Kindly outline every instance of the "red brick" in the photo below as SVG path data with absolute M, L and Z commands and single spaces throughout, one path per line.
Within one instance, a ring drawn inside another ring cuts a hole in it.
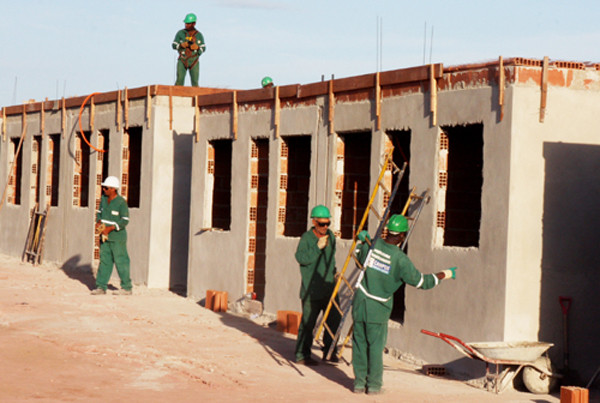
M 228 305 L 228 296 L 227 292 L 211 290 L 207 290 L 206 298 L 205 303 L 205 308 L 209 309 L 215 312 L 226 312 Z
M 589 403 L 589 393 L 588 389 L 572 386 L 562 386 L 560 396 L 560 403 Z
M 298 329 L 301 319 L 302 314 L 300 312 L 292 311 L 277 311 L 277 330 L 280 331 L 293 334 L 298 334 Z

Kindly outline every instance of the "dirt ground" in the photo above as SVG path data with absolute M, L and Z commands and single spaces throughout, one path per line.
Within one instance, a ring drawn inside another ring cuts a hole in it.
M 167 291 L 135 287 L 132 296 L 91 296 L 90 291 L 94 284 L 92 273 L 80 270 L 66 271 L 48 263 L 37 267 L 0 254 L 0 402 L 171 402 L 193 402 L 217 399 L 225 401 L 270 401 L 422 402 L 559 402 L 558 395 L 538 395 L 512 390 L 496 395 L 452 379 L 426 376 L 417 368 L 389 356 L 385 357 L 384 394 L 377 396 L 352 394 L 352 368 L 345 364 L 312 367 L 298 366 L 292 361 L 295 337 L 279 332 L 265 320 L 250 320 L 237 315 L 211 312 L 196 302 Z M 345 350 L 345 359 L 350 360 L 351 352 Z

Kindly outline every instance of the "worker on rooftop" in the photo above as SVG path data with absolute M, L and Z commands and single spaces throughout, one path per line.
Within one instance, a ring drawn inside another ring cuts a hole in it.
M 261 86 L 264 88 L 270 88 L 274 86 L 274 84 L 272 78 L 268 76 L 266 76 L 262 79 L 261 84 Z
M 319 363 L 311 357 L 311 349 L 313 338 L 313 330 L 320 312 L 325 311 L 335 286 L 335 278 L 336 272 L 335 261 L 336 243 L 334 234 L 329 228 L 331 221 L 330 211 L 326 206 L 318 205 L 311 210 L 312 227 L 301 236 L 295 255 L 296 260 L 300 265 L 301 281 L 300 296 L 302 304 L 302 316 L 298 331 L 295 353 L 297 363 L 310 366 L 316 365 Z M 331 310 L 327 320 L 328 327 L 335 333 L 340 323 L 340 316 L 337 310 Z M 327 331 L 323 338 L 324 345 L 323 350 L 323 360 L 327 361 L 326 357 L 333 340 Z M 340 361 L 335 351 L 329 360 L 334 363 Z
M 406 255 L 398 246 L 404 242 L 409 227 L 406 217 L 398 214 L 391 216 L 387 224 L 388 234 L 385 240 L 379 238 L 372 246 L 367 231 L 361 231 L 357 237 L 362 242 L 357 248 L 358 259 L 364 267 L 357 283 L 359 287 L 354 295 L 352 308 L 353 328 L 352 363 L 355 376 L 354 393 L 382 394 L 383 362 L 383 351 L 387 338 L 387 327 L 393 305 L 393 294 L 404 283 L 424 290 L 434 288 L 442 279 L 456 279 L 456 267 L 434 274 L 421 274 Z
M 186 71 L 190 71 L 191 85 L 198 88 L 199 74 L 199 56 L 205 52 L 206 48 L 203 35 L 195 29 L 197 18 L 195 14 L 189 12 L 184 19 L 185 29 L 178 31 L 172 44 L 172 47 L 179 52 L 179 56 L 177 66 L 177 76 L 175 85 L 184 85 Z

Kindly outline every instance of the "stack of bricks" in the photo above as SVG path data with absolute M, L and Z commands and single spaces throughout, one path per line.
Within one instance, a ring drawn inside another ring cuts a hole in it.
M 562 386 L 560 393 L 560 403 L 589 403 L 589 393 L 588 389 L 579 387 L 571 386 Z
M 205 303 L 205 308 L 206 308 L 215 312 L 226 312 L 228 308 L 228 293 L 224 291 L 207 290 L 206 298 Z
M 302 315 L 300 312 L 292 311 L 277 311 L 277 330 L 280 331 L 296 335 L 298 334 L 298 330 L 301 320 Z

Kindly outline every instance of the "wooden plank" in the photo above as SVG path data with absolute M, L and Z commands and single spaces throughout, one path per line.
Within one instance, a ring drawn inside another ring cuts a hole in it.
M 237 95 L 237 91 L 233 91 L 232 110 L 232 121 L 233 119 L 232 126 L 233 136 L 234 140 L 237 140 L 238 128 L 238 110 Z
M 263 88 L 259 89 L 240 91 L 237 92 L 237 103 L 252 102 L 256 102 L 263 101 L 272 100 L 274 96 L 274 88 Z
M 430 67 L 430 109 L 432 120 L 432 125 L 437 127 L 437 80 L 435 74 L 435 68 L 433 64 Z
M 328 90 L 328 86 L 329 86 L 328 82 L 322 81 L 324 82 L 319 82 L 310 84 L 302 85 L 298 89 L 298 98 L 303 98 L 326 94 Z
M 6 110 L 4 106 L 2 109 L 2 131 L 3 141 L 6 142 Z
M 280 130 L 280 111 L 281 107 L 279 95 L 280 91 L 280 87 L 278 86 L 276 87 L 275 88 L 275 93 L 274 98 L 275 96 L 274 105 L 274 118 L 275 134 L 275 138 L 279 138 Z
M 195 143 L 199 142 L 200 130 L 200 109 L 198 103 L 198 96 L 196 96 L 195 99 L 195 104 L 194 108 L 195 112 Z
M 145 104 L 146 110 L 146 125 L 147 129 L 150 129 L 151 125 L 151 101 L 150 86 L 147 86 L 146 89 L 146 106 Z
M 62 100 L 61 119 L 61 129 L 62 137 L 64 140 L 66 129 L 66 114 L 65 99 L 63 96 Z
M 545 114 L 547 101 L 548 81 L 547 77 L 548 73 L 548 68 L 549 60 L 548 56 L 545 56 L 543 62 L 542 68 L 541 87 L 540 112 L 539 117 L 539 123 L 543 123 L 545 118 Z
M 205 106 L 224 105 L 232 103 L 233 96 L 233 92 L 227 92 L 225 93 L 212 94 L 206 95 L 202 95 L 198 96 L 199 106 Z
M 42 138 L 44 138 L 45 128 L 45 110 L 43 106 L 43 104 L 40 110 L 40 129 Z
M 333 89 L 334 93 L 340 92 L 351 91 L 362 89 L 370 88 L 374 87 L 375 83 L 375 74 L 365 74 L 367 75 L 356 76 L 347 78 L 335 79 L 333 85 Z
M 280 100 L 282 98 L 287 98 L 296 97 L 298 93 L 298 90 L 300 86 L 299 84 L 294 84 L 292 85 L 280 86 L 279 93 Z
M 504 69 L 504 61 L 502 55 L 499 58 L 499 90 L 498 101 L 500 108 L 500 121 L 504 120 L 503 119 L 504 113 L 504 105 L 505 83 L 505 78 L 506 80 Z
M 381 72 L 380 83 L 382 86 L 398 84 L 420 81 L 425 81 L 429 79 L 431 68 L 430 66 L 419 66 L 415 67 L 390 71 Z M 442 78 L 443 74 L 443 64 L 433 64 L 434 78 Z
M 122 121 L 121 110 L 121 90 L 118 90 L 117 97 L 116 108 L 117 122 L 116 120 L 117 127 L 117 131 L 121 133 L 121 125 Z
M 381 130 L 381 93 L 380 76 L 380 72 L 377 72 L 375 78 L 375 95 L 376 117 L 376 130 L 379 131 Z
M 89 123 L 90 137 L 90 141 L 94 133 L 95 117 L 95 107 L 94 96 L 92 96 L 90 100 L 90 112 Z
M 172 130 L 173 114 L 173 102 L 172 87 L 169 87 L 169 92 L 168 96 L 169 102 L 169 130 Z
M 330 135 L 334 134 L 334 130 L 335 106 L 335 97 L 333 89 L 333 81 L 335 80 L 330 80 L 329 83 L 329 92 L 328 96 L 329 102 L 328 101 L 329 107 L 328 119 L 329 127 L 329 133 Z
M 124 92 L 124 105 L 125 111 L 124 109 L 125 125 L 125 130 L 129 129 L 129 103 L 128 90 L 126 86 L 125 85 Z

